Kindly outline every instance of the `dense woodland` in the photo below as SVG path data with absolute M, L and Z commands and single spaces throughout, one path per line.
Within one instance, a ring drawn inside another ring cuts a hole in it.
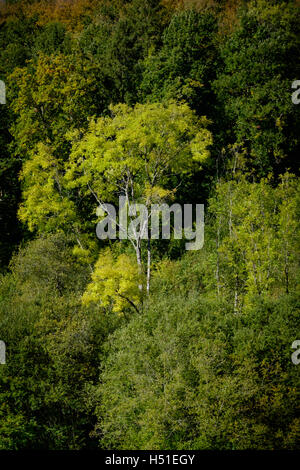
M 296 449 L 300 441 L 299 392 L 300 366 L 291 362 L 292 342 L 300 338 L 299 291 L 299 203 L 300 105 L 292 103 L 292 83 L 300 78 L 300 14 L 298 1 L 128 0 L 15 0 L 0 3 L 0 78 L 6 84 L 6 105 L 0 104 L 0 339 L 6 343 L 6 364 L 0 365 L 0 449 Z M 135 245 L 129 240 L 99 240 L 96 235 L 99 201 L 116 204 L 125 187 L 137 203 L 205 204 L 205 241 L 202 250 L 186 251 L 184 239 L 151 240 L 151 255 L 146 239 Z

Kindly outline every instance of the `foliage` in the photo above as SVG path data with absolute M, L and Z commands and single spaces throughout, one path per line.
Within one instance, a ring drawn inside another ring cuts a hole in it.
M 201 114 L 211 113 L 211 104 L 213 100 L 210 86 L 216 73 L 217 57 L 216 43 L 217 19 L 213 13 L 202 13 L 188 10 L 174 15 L 169 25 L 165 30 L 163 36 L 163 45 L 156 54 L 151 51 L 145 62 L 145 68 L 141 85 L 142 99 L 160 100 L 173 98 L 184 99 Z
M 9 0 L 0 4 L 0 79 L 6 85 L 6 104 L 0 104 L 0 340 L 6 343 L 6 364 L 0 364 L 0 450 L 51 449 L 217 449 L 299 449 L 299 366 L 291 361 L 292 346 L 299 332 L 299 107 L 292 102 L 292 83 L 299 79 L 299 1 L 287 0 L 125 0 Z M 205 204 L 205 243 L 201 250 L 184 253 L 185 241 L 176 238 L 147 240 L 152 221 L 136 218 L 142 202 L 151 216 L 152 204 Z M 98 240 L 95 232 L 96 224 L 108 222 L 107 204 L 119 205 L 119 196 L 125 197 L 126 221 L 132 229 L 127 240 Z
M 298 278 L 299 252 L 299 180 L 287 173 L 282 178 L 281 184 L 276 188 L 272 188 L 269 180 L 262 180 L 258 183 L 249 183 L 242 177 L 240 181 L 234 181 L 224 182 L 217 185 L 215 198 L 211 201 L 210 208 L 215 219 L 214 226 L 217 249 L 216 258 L 217 268 L 216 279 L 219 293 L 227 291 L 234 299 L 234 308 L 238 309 L 245 296 L 261 295 L 270 292 L 276 287 L 276 291 L 288 292 L 297 290 Z
M 0 320 L 0 335 L 7 345 L 7 364 L 0 368 L 1 419 L 0 430 L 0 449 L 76 449 L 93 446 L 93 442 L 87 435 L 92 428 L 85 402 L 84 389 L 87 383 L 92 383 L 96 380 L 103 339 L 113 327 L 113 321 L 106 321 L 106 317 L 81 309 L 80 296 L 88 279 L 87 266 L 78 263 L 72 254 L 72 242 L 62 235 L 56 235 L 49 238 L 41 239 L 32 242 L 15 257 L 12 264 L 12 273 L 1 279 L 0 294 L 1 311 Z
M 169 289 L 168 296 L 160 295 L 153 296 L 144 316 L 136 315 L 129 324 L 116 331 L 107 344 L 109 355 L 98 386 L 89 392 L 94 398 L 98 420 L 96 427 L 103 433 L 101 443 L 106 448 L 135 449 L 261 449 L 294 448 L 299 428 L 296 416 L 298 395 L 297 386 L 299 375 L 294 369 L 289 356 L 290 338 L 299 319 L 299 299 L 282 297 L 279 301 L 256 299 L 247 313 L 239 317 L 230 312 L 230 305 L 223 301 L 213 301 L 198 295 L 196 290 L 180 295 Z
M 250 2 L 249 6 L 241 11 L 239 27 L 230 35 L 221 48 L 221 56 L 223 60 L 223 70 L 219 75 L 214 85 L 218 98 L 222 103 L 219 108 L 225 108 L 225 115 L 228 120 L 227 128 L 232 130 L 231 139 L 247 150 L 247 167 L 253 168 L 257 176 L 265 176 L 273 169 L 277 172 L 282 172 L 284 168 L 298 169 L 296 163 L 299 150 L 299 144 L 297 136 L 299 127 L 299 110 L 292 102 L 290 98 L 291 84 L 300 73 L 297 58 L 299 46 L 299 9 L 283 2 L 266 2 L 262 0 L 257 2 Z
M 112 303 L 112 311 L 122 314 L 126 311 L 126 307 L 130 305 L 139 312 L 138 307 L 141 301 L 141 295 L 138 286 L 141 281 L 137 265 L 127 254 L 119 255 L 115 261 L 111 252 L 107 249 L 106 253 L 102 251 L 95 265 L 94 271 L 92 275 L 92 282 L 88 285 L 83 297 L 83 303 L 88 304 L 92 302 L 100 302 L 100 306 L 107 307 Z

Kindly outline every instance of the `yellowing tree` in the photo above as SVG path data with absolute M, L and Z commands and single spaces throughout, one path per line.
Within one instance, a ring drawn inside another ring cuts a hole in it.
M 112 306 L 112 311 L 120 314 L 124 312 L 124 308 L 129 304 L 138 312 L 140 313 L 141 293 L 138 287 L 140 281 L 140 277 L 137 266 L 133 259 L 126 254 L 122 254 L 115 259 L 111 251 L 108 249 L 101 252 L 98 260 L 95 265 L 91 283 L 88 285 L 83 297 L 83 304 L 88 304 L 92 302 L 100 303 L 104 307 Z
M 106 203 L 115 202 L 121 194 L 130 208 L 141 202 L 146 206 L 149 219 L 151 214 L 151 205 L 169 198 L 173 195 L 182 176 L 191 172 L 206 162 L 210 154 L 208 147 L 212 144 L 212 136 L 207 127 L 209 123 L 205 117 L 198 118 L 188 105 L 170 102 L 166 104 L 157 103 L 144 105 L 138 104 L 133 108 L 123 104 L 111 107 L 111 117 L 104 117 L 91 121 L 88 131 L 81 138 L 78 132 L 73 137 L 73 146 L 65 179 L 69 190 L 77 189 L 87 196 L 93 196 L 97 205 L 104 208 Z M 135 232 L 130 240 L 135 250 L 139 272 L 143 273 L 142 256 L 142 247 L 143 231 L 140 226 L 139 233 Z M 150 285 L 151 245 L 148 234 L 147 253 L 147 292 Z
M 146 206 L 150 220 L 152 204 L 162 202 L 172 198 L 183 175 L 189 174 L 206 163 L 210 156 L 209 147 L 212 143 L 212 136 L 208 128 L 209 121 L 204 117 L 198 118 L 188 105 L 171 102 L 166 104 L 139 104 L 132 108 L 122 104 L 110 108 L 111 116 L 91 120 L 86 131 L 82 128 L 70 131 L 68 137 L 65 130 L 64 139 L 69 142 L 71 151 L 61 155 L 55 141 L 37 142 L 22 169 L 23 188 L 23 203 L 19 212 L 20 218 L 29 225 L 30 229 L 45 232 L 65 231 L 75 233 L 79 246 L 79 252 L 90 262 L 88 248 L 91 244 L 90 236 L 96 238 L 91 229 L 92 218 L 96 223 L 95 215 L 99 206 L 104 208 L 106 203 L 117 203 L 122 195 L 128 207 L 135 207 L 141 203 Z M 149 292 L 151 267 L 151 243 L 149 237 L 149 226 L 145 235 L 139 226 L 128 238 L 135 250 L 139 276 L 138 286 L 141 293 L 145 291 Z M 144 266 L 142 248 L 147 246 L 146 267 Z M 148 239 L 147 243 L 143 243 L 142 239 Z

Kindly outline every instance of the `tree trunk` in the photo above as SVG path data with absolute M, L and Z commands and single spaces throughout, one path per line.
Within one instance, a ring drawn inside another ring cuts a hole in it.
M 151 270 L 151 247 L 149 229 L 148 231 L 147 250 L 147 293 L 149 296 L 150 288 Z
M 137 240 L 136 251 L 137 262 L 138 266 L 139 274 L 142 278 L 143 269 L 142 268 L 141 251 L 141 244 L 140 240 L 141 239 Z M 139 290 L 141 291 L 143 290 L 143 286 L 141 282 L 140 282 L 138 286 Z

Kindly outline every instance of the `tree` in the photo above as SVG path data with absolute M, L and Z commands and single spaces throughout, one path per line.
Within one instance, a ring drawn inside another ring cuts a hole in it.
M 27 60 L 31 58 L 34 41 L 37 32 L 35 19 L 15 18 L 9 17 L 6 22 L 1 22 L 0 33 L 0 41 L 1 45 L 0 56 L 0 78 L 5 82 L 6 92 L 6 104 L 0 104 L 0 206 L 0 217 L 1 223 L 0 246 L 0 271 L 6 270 L 12 253 L 22 239 L 28 237 L 25 228 L 21 229 L 21 225 L 17 218 L 17 210 L 21 195 L 20 186 L 18 179 L 18 174 L 21 168 L 21 164 L 20 160 L 12 157 L 11 151 L 12 137 L 9 130 L 14 121 L 15 117 L 11 107 L 11 84 L 8 78 L 16 67 L 24 67 Z
M 280 292 L 289 292 L 289 286 L 295 293 L 297 280 L 297 270 L 296 265 L 299 259 L 298 220 L 299 202 L 297 197 L 299 180 L 287 172 L 278 187 L 272 188 L 270 179 L 263 179 L 258 183 L 251 183 L 243 176 L 232 181 L 218 183 L 215 197 L 210 200 L 210 208 L 214 221 L 213 236 L 217 238 L 216 242 L 217 248 L 215 257 L 216 281 L 218 292 L 227 292 L 232 298 L 235 312 L 241 311 L 241 305 L 255 295 L 264 296 L 275 288 Z
M 98 17 L 85 28 L 79 39 L 81 49 L 94 61 L 101 63 L 101 68 L 110 91 L 111 103 L 125 102 L 131 105 L 137 101 L 138 90 L 141 79 L 142 62 L 151 47 L 156 47 L 160 42 L 162 30 L 169 17 L 160 0 L 135 0 L 123 2 L 116 0 L 105 0 L 99 6 Z
M 76 56 L 59 54 L 47 56 L 41 53 L 36 62 L 32 60 L 26 68 L 16 68 L 10 77 L 9 84 L 13 91 L 12 96 L 13 100 L 12 107 L 17 117 L 11 129 L 16 145 L 15 153 L 25 160 L 31 155 L 35 153 L 37 144 L 51 145 L 52 151 L 57 158 L 64 160 L 69 149 L 66 133 L 75 128 L 84 128 L 87 124 L 87 117 L 97 113 L 103 110 L 103 98 L 101 86 L 101 79 L 99 68 L 82 57 Z
M 186 283 L 186 264 L 201 271 L 202 260 L 198 261 L 196 256 L 189 253 L 186 258 L 161 269 L 153 281 L 153 289 L 143 315 L 133 315 L 129 323 L 117 330 L 107 341 L 108 356 L 97 385 L 89 389 L 89 400 L 94 403 L 97 420 L 95 431 L 100 437 L 101 444 L 106 448 L 133 449 L 207 449 L 211 450 L 274 449 L 296 449 L 299 432 L 299 421 L 297 417 L 299 372 L 290 361 L 291 339 L 299 320 L 299 295 L 287 296 L 283 294 L 278 300 L 272 296 L 254 299 L 250 308 L 244 310 L 240 318 L 235 315 L 230 302 L 209 292 L 205 293 L 201 287 L 203 278 L 197 282 L 189 276 Z M 178 290 L 178 284 L 185 284 L 187 289 Z
M 182 11 L 174 14 L 169 25 L 164 29 L 162 47 L 156 51 L 150 50 L 144 62 L 143 78 L 140 88 L 140 98 L 145 101 L 160 101 L 166 99 L 185 99 L 193 109 L 197 110 L 199 114 L 212 115 L 214 98 L 211 89 L 211 85 L 216 73 L 218 58 L 216 39 L 217 29 L 217 17 L 214 12 L 197 12 L 193 10 Z
M 149 217 L 142 217 L 139 227 L 135 227 L 129 239 L 134 248 L 139 269 L 142 275 L 142 239 L 147 238 L 147 291 L 149 292 L 150 279 L 151 245 L 147 227 L 153 203 L 165 200 L 173 194 L 176 189 L 173 181 L 179 182 L 182 174 L 188 174 L 197 165 L 204 164 L 209 157 L 208 147 L 212 142 L 212 136 L 207 128 L 208 122 L 205 117 L 197 118 L 187 105 L 172 102 L 165 105 L 159 103 L 144 105 L 136 105 L 133 109 L 123 104 L 111 108 L 112 117 L 102 118 L 91 122 L 87 133 L 79 141 L 74 140 L 69 166 L 65 177 L 68 189 L 80 188 L 86 196 L 92 194 L 98 205 L 104 209 L 107 202 L 115 202 L 119 195 L 123 196 L 129 210 L 134 207 L 133 216 L 137 215 L 136 203 L 144 203 Z M 123 238 L 123 222 L 118 221 L 120 238 Z
M 122 314 L 129 305 L 140 314 L 141 293 L 138 287 L 141 283 L 140 275 L 136 264 L 132 258 L 124 253 L 118 256 L 115 261 L 110 249 L 106 251 L 102 250 L 94 268 L 92 275 L 92 282 L 87 287 L 83 296 L 83 303 L 88 304 L 92 302 L 99 303 L 100 300 L 102 308 L 109 307 L 112 302 L 112 311 Z
M 299 193 L 299 179 L 288 173 L 281 176 L 281 182 L 276 191 L 279 202 L 280 200 L 279 213 L 278 245 L 277 252 L 280 261 L 279 265 L 281 268 L 278 274 L 285 286 L 285 291 L 287 295 L 291 290 L 295 290 L 298 283 L 298 277 L 297 273 L 299 264 L 300 249 L 299 242 L 299 214 L 300 208 Z
M 247 157 L 246 170 L 252 170 L 256 177 L 267 176 L 272 169 L 277 176 L 289 168 L 296 172 L 298 168 L 296 163 L 299 152 L 299 107 L 293 105 L 291 98 L 291 84 L 300 73 L 297 59 L 299 47 L 299 9 L 291 2 L 268 2 L 261 0 L 257 2 L 250 2 L 240 10 L 238 26 L 228 37 L 221 47 L 221 55 L 224 66 L 220 67 L 217 79 L 213 86 L 218 97 L 220 110 L 224 109 L 225 117 L 219 124 L 221 129 L 225 126 L 227 130 L 224 136 L 231 144 L 238 143 L 241 148 L 246 149 Z
M 10 129 L 15 139 L 11 146 L 11 152 L 24 162 L 21 175 L 26 203 L 19 211 L 21 221 L 29 221 L 30 230 L 51 231 L 63 228 L 67 232 L 77 233 L 78 244 L 86 248 L 84 238 L 79 232 L 79 220 L 83 221 L 81 227 L 89 222 L 86 218 L 86 213 L 90 212 L 89 203 L 85 206 L 80 195 L 66 191 L 62 184 L 65 163 L 70 152 L 70 143 L 67 135 L 73 129 L 86 129 L 89 116 L 103 111 L 106 91 L 101 85 L 101 78 L 99 79 L 99 68 L 81 56 L 59 54 L 48 56 L 40 54 L 36 64 L 34 60 L 25 68 L 17 68 L 11 76 L 9 82 L 13 99 L 12 107 L 17 116 Z
M 66 449 L 93 448 L 96 444 L 96 440 L 90 438 L 89 433 L 92 429 L 93 415 L 86 402 L 84 389 L 97 379 L 104 338 L 113 330 L 119 320 L 116 315 L 110 315 L 108 309 L 105 316 L 100 314 L 98 309 L 82 309 L 81 297 L 89 277 L 88 267 L 73 255 L 73 240 L 60 233 L 32 241 L 15 255 L 11 264 L 11 273 L 0 277 L 0 337 L 6 344 L 6 364 L 0 367 L 0 395 L 2 405 L 0 411 L 0 449 L 12 450 L 31 449 Z

